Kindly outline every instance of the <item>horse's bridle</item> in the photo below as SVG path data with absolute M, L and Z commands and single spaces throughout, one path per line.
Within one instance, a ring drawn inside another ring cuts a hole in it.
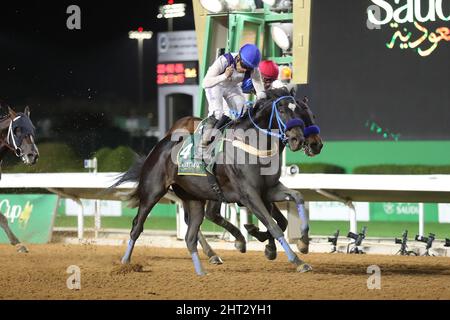
M 4 146 L 14 152 L 16 156 L 20 158 L 24 155 L 22 150 L 17 144 L 14 133 L 13 132 L 13 123 L 18 120 L 23 116 L 19 115 L 12 119 L 8 127 L 8 131 L 7 135 L 5 139 L 0 138 L 0 146 Z M 10 141 L 10 139 L 12 142 L 12 147 Z
M 267 135 L 273 136 L 279 138 L 283 144 L 287 144 L 288 139 L 285 132 L 295 127 L 301 126 L 305 125 L 303 120 L 299 118 L 294 118 L 289 120 L 285 123 L 281 118 L 279 114 L 278 107 L 279 102 L 285 99 L 292 99 L 295 104 L 297 103 L 294 97 L 290 96 L 283 96 L 280 97 L 272 103 L 272 110 L 268 126 L 269 129 L 264 129 L 258 126 L 253 119 L 251 113 L 251 108 L 249 108 L 248 112 L 250 120 L 255 128 L 263 132 Z M 273 120 L 274 114 L 279 128 L 280 134 L 270 130 Z

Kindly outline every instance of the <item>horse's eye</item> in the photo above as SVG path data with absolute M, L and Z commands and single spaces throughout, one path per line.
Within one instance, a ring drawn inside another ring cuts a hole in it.
M 21 135 L 22 131 L 21 128 L 17 128 L 14 130 L 14 134 L 18 136 Z

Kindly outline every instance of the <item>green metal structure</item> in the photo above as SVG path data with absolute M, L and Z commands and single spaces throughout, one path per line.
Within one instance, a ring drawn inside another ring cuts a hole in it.
M 237 52 L 242 45 L 246 43 L 255 43 L 260 49 L 264 59 L 270 59 L 274 61 L 278 64 L 283 64 L 292 65 L 293 61 L 292 57 L 292 53 L 288 54 L 284 53 L 274 42 L 271 37 L 270 24 L 280 22 L 293 22 L 293 13 L 277 13 L 270 11 L 266 4 L 263 10 L 260 9 L 254 12 L 232 12 L 220 14 L 211 14 L 202 12 L 206 19 L 204 26 L 203 39 L 199 39 L 198 41 L 202 48 L 202 53 L 200 59 L 200 69 L 199 80 L 201 84 L 210 64 L 214 61 L 218 54 L 216 50 L 218 45 L 222 44 L 221 48 L 228 52 Z M 207 110 L 204 90 L 200 86 L 200 112 L 196 116 L 204 117 Z M 196 11 L 196 25 L 199 16 L 201 15 L 199 6 L 194 6 L 194 11 Z M 226 32 L 226 39 L 222 42 L 217 40 Z

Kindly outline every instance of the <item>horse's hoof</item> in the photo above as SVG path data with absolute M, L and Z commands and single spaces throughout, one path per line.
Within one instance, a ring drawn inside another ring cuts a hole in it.
M 20 245 L 20 244 L 16 246 L 16 249 L 18 253 L 27 253 L 29 252 L 27 248 L 24 245 Z
M 304 254 L 308 254 L 309 252 L 309 241 L 305 242 L 305 241 L 301 239 L 297 241 L 297 247 L 300 253 Z
M 276 246 L 275 248 L 274 248 L 268 245 L 266 245 L 265 250 L 265 255 L 268 260 L 275 260 L 277 256 Z
M 307 272 L 312 271 L 312 267 L 309 265 L 305 263 L 303 263 L 298 266 L 297 267 L 297 272 L 302 273 L 303 273 Z
M 130 264 L 131 260 L 130 262 L 130 259 L 128 259 L 124 257 L 124 258 L 121 259 L 121 263 L 124 264 Z
M 246 251 L 246 243 L 247 242 L 243 241 L 236 240 L 235 243 L 235 248 L 242 253 L 245 253 Z
M 215 265 L 219 265 L 223 264 L 223 261 L 219 256 L 215 255 L 213 256 L 209 259 L 209 263 Z
M 205 271 L 200 271 L 202 272 L 196 272 L 197 275 L 202 277 L 207 275 L 209 274 Z

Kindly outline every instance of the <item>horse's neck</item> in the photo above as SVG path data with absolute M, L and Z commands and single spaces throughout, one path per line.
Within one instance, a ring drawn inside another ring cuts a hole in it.
M 0 131 L 3 135 L 3 132 L 7 130 L 8 129 L 11 122 L 11 119 L 8 117 L 6 117 L 0 120 Z
M 6 155 L 8 153 L 8 149 L 6 147 L 2 146 L 1 148 L 0 146 L 0 176 L 1 174 L 1 167 L 3 159 Z
M 11 121 L 5 120 L 1 122 L 0 123 L 0 139 L 1 141 L 5 141 L 7 139 L 7 135 L 9 127 L 9 122 Z M 5 145 L 1 145 L 0 148 L 0 165 L 1 167 L 1 162 L 2 160 L 9 150 L 8 149 Z

